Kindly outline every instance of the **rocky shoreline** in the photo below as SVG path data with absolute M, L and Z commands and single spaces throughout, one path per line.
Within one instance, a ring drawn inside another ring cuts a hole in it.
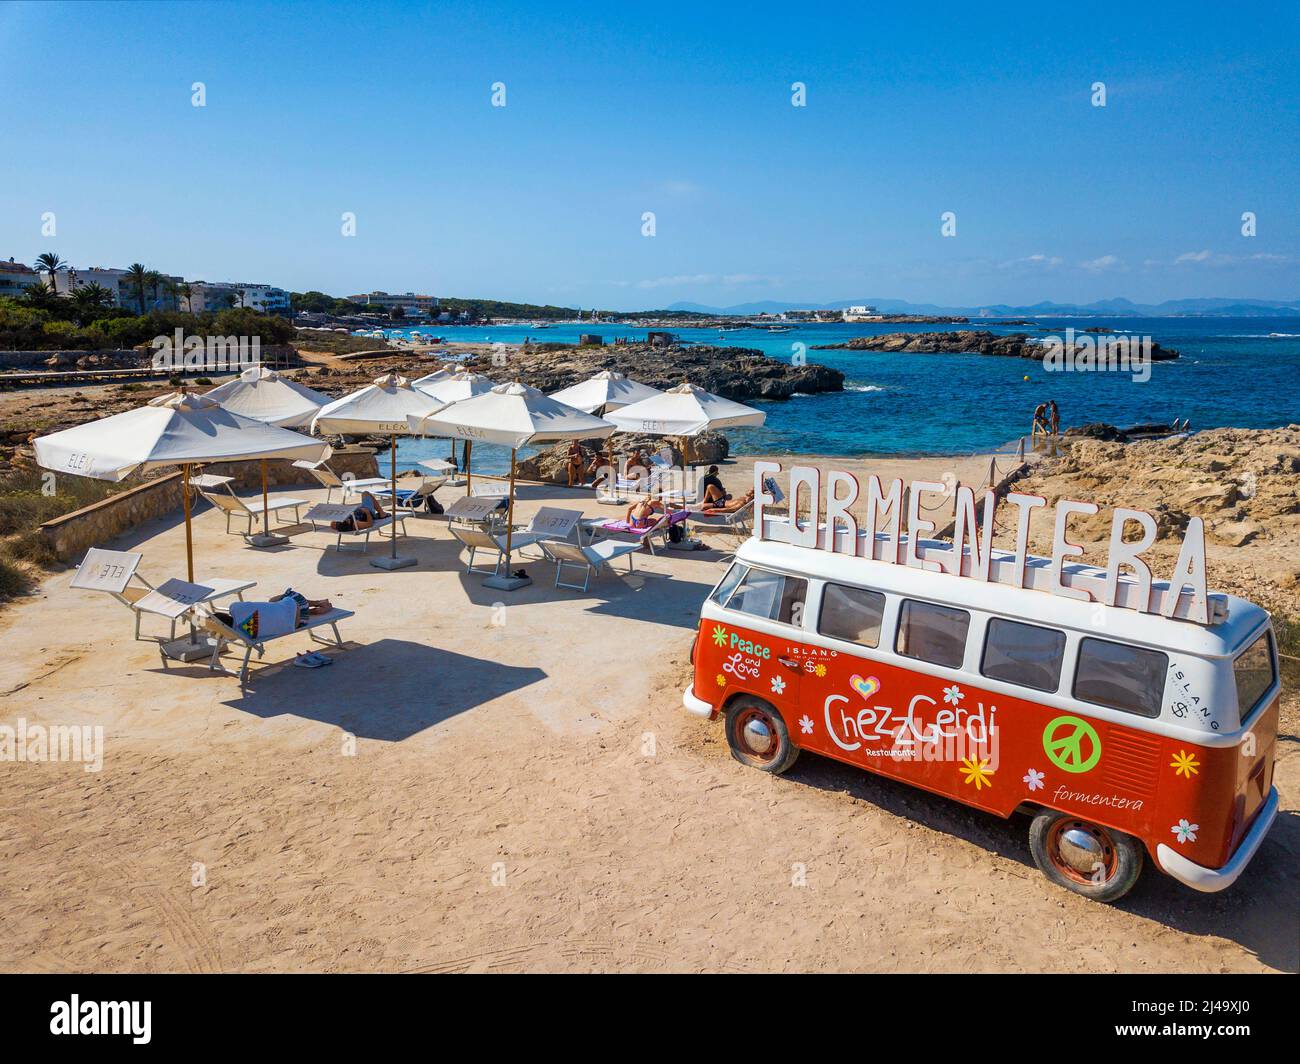
M 471 370 L 499 380 L 517 379 L 548 394 L 578 383 L 603 370 L 615 370 L 650 386 L 665 390 L 688 381 L 706 390 L 736 401 L 787 399 L 796 394 L 813 394 L 843 390 L 844 374 L 813 362 L 800 365 L 773 359 L 752 348 L 696 345 L 621 344 L 617 345 L 516 348 L 503 352 L 505 364 L 498 364 L 501 356 L 491 350 L 478 350 L 467 361 Z
M 813 350 L 839 349 L 904 353 L 963 353 L 1042 360 L 1046 351 L 1041 338 L 1031 338 L 1027 333 L 1016 333 L 1002 336 L 979 330 L 959 330 L 950 332 L 928 333 L 890 333 L 877 336 L 857 337 L 843 343 L 817 346 Z M 1168 361 L 1179 358 L 1179 352 L 1151 340 L 1149 353 L 1152 361 Z M 1074 341 L 1075 352 L 1085 349 L 1080 341 Z

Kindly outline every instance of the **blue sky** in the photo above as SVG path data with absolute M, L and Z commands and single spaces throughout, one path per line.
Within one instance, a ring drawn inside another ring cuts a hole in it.
M 1300 63 L 1296 62 L 1297 5 L 957 5 L 753 3 L 742 4 L 111 4 L 0 3 L 0 257 L 29 261 L 49 249 L 80 266 L 145 264 L 190 278 L 247 280 L 344 294 L 373 288 L 632 309 L 692 300 L 717 306 L 768 299 L 818 302 L 879 296 L 953 305 L 1215 296 L 1300 298 Z M 793 82 L 807 84 L 807 107 L 790 106 Z M 957 236 L 940 236 L 942 212 L 956 213 Z M 1257 236 L 1241 236 L 1243 210 L 1257 214 Z M 357 214 L 357 236 L 340 235 L 342 212 Z M 55 212 L 57 237 L 41 237 L 41 214 Z M 193 82 L 206 83 L 206 107 L 191 106 Z M 506 84 L 506 107 L 491 106 L 492 83 Z M 1091 106 L 1095 81 L 1106 83 L 1106 107 Z M 642 236 L 643 212 L 655 212 L 656 235 Z

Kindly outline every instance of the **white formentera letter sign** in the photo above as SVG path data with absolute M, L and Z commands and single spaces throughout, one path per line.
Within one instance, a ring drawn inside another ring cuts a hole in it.
M 974 489 L 958 484 L 953 492 L 953 544 L 923 539 L 936 528 L 935 507 L 924 507 L 922 495 L 948 493 L 946 484 L 913 480 L 905 492 L 901 478 L 884 485 L 876 475 L 868 476 L 865 491 L 853 473 L 797 465 L 788 472 L 788 516 L 767 517 L 764 510 L 776 504 L 774 476 L 782 472 L 780 463 L 755 462 L 755 510 L 754 533 L 758 538 L 965 577 L 1046 591 L 1060 596 L 1208 624 L 1223 619 L 1221 596 L 1208 595 L 1203 520 L 1190 518 L 1170 581 L 1153 584 L 1151 569 L 1140 555 L 1156 541 L 1156 520 L 1145 511 L 1119 507 L 1114 511 L 1105 571 L 1078 563 L 1082 549 L 1068 539 L 1071 516 L 1099 513 L 1096 503 L 1064 499 L 1055 504 L 1051 560 L 1029 558 L 1029 528 L 1035 510 L 1048 506 L 1043 497 L 1011 492 L 1001 501 L 1016 508 L 1014 553 L 994 552 L 991 545 L 997 496 L 986 490 L 979 514 Z M 1141 530 L 1138 542 L 1125 542 L 1124 533 L 1131 524 Z M 862 520 L 850 509 L 860 503 Z

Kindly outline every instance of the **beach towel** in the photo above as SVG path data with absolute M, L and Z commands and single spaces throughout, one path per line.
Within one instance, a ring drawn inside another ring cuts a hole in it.
M 600 527 L 607 531 L 640 535 L 650 530 L 657 521 L 653 522 L 648 526 L 640 528 L 633 526 L 626 520 L 604 522 Z M 668 525 L 673 526 L 686 521 L 690 515 L 688 510 L 680 510 L 670 513 L 668 520 Z
M 238 601 L 231 604 L 230 611 L 233 627 L 242 632 L 251 640 L 258 641 L 288 634 L 296 629 L 298 605 L 291 597 L 274 602 L 258 602 Z

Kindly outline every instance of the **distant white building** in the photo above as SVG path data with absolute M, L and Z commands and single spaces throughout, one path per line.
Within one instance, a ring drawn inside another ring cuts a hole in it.
M 290 296 L 287 290 L 261 283 L 195 281 L 190 283 L 191 294 L 188 300 L 182 300 L 182 308 L 197 313 L 207 312 L 212 313 L 232 307 L 242 307 L 269 314 L 289 315 L 290 311 Z
M 435 296 L 411 293 L 391 294 L 379 290 L 364 294 L 351 295 L 346 298 L 355 303 L 369 305 L 386 311 L 399 306 L 406 314 L 434 314 L 440 304 Z
M 0 261 L 0 297 L 16 298 L 22 295 L 25 290 L 43 278 L 34 269 L 16 261 L 12 257 L 7 261 Z
M 877 309 L 873 306 L 865 305 L 855 305 L 844 309 L 842 313 L 843 321 L 850 322 L 870 320 L 879 316 Z
M 56 292 L 61 295 L 69 295 L 75 290 L 95 282 L 108 291 L 115 305 L 138 313 L 141 309 L 140 295 L 126 270 L 117 268 L 89 267 L 85 268 L 72 268 L 56 274 Z M 176 275 L 162 275 L 156 289 L 147 285 L 144 291 L 143 312 L 177 309 L 176 302 L 167 289 L 168 283 L 180 284 L 184 279 Z

